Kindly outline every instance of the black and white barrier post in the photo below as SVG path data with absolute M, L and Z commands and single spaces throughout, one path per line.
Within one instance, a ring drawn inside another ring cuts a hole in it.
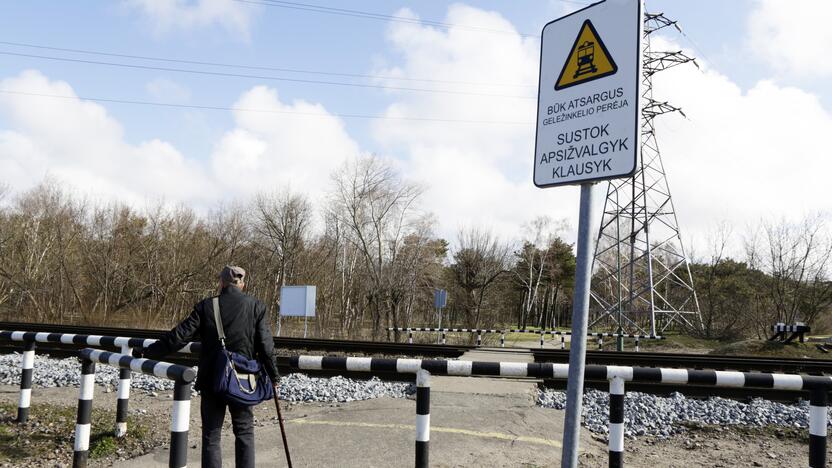
M 827 431 L 827 417 L 828 389 L 824 388 L 813 388 L 810 394 L 809 419 L 809 465 L 811 468 L 826 467 Z
M 604 337 L 600 336 L 598 338 L 598 347 L 599 351 L 602 351 L 603 349 L 603 338 Z
M 446 334 L 443 330 L 441 341 L 442 345 L 445 345 L 446 343 Z
M 608 437 L 609 461 L 608 466 L 611 468 L 623 468 L 624 420 L 624 380 L 618 376 L 614 376 L 610 381 L 609 406 L 609 432 Z
M 561 341 L 561 345 L 560 349 L 563 350 L 565 350 L 565 337 L 563 336 L 562 335 L 560 339 Z
M 635 352 L 639 352 L 639 337 L 636 337 L 635 340 Z
M 131 370 L 128 368 L 119 368 L 119 380 L 117 392 L 116 424 L 114 434 L 117 438 L 126 436 L 127 432 L 127 421 L 129 400 L 131 385 Z M 132 348 L 125 344 L 121 349 L 121 354 L 132 356 Z
M 91 422 L 92 402 L 94 394 L 95 363 L 91 360 L 82 358 L 81 365 L 81 375 L 75 432 L 73 463 L 73 467 L 86 467 L 89 453 L 89 443 L 91 428 Z
M 415 464 L 416 468 L 427 468 L 429 464 L 430 417 L 430 374 L 427 370 L 420 369 L 416 375 L 416 382 L 417 386 L 416 397 L 416 425 Z
M 476 344 L 478 347 L 481 346 L 482 340 L 482 336 L 480 332 L 478 330 L 477 335 Z
M 28 420 L 29 411 L 31 400 L 31 395 L 33 380 L 33 375 L 35 351 L 35 341 L 26 341 L 24 345 L 24 350 L 21 359 L 21 370 L 20 391 L 17 418 L 17 422 L 24 423 Z
M 174 390 L 174 397 L 171 426 L 171 437 L 169 467 L 187 467 L 188 439 L 190 416 L 191 383 L 180 380 L 176 380 Z
M 412 344 L 413 342 L 413 336 L 412 331 L 408 329 L 408 344 Z
M 544 339 L 545 333 L 543 332 L 540 333 L 539 344 L 540 348 L 543 348 L 544 346 Z
M 135 358 L 129 355 L 86 348 L 79 352 L 82 368 L 82 373 L 75 438 L 73 467 L 86 467 L 89 453 L 90 423 L 94 385 L 95 363 L 106 364 L 175 381 L 171 428 L 171 442 L 169 456 L 169 466 L 174 468 L 185 467 L 187 459 L 187 446 L 190 416 L 191 383 L 195 380 L 196 374 L 194 368 L 163 362 L 140 358 Z
M 505 347 L 505 333 L 501 333 L 500 340 L 500 347 L 503 348 Z

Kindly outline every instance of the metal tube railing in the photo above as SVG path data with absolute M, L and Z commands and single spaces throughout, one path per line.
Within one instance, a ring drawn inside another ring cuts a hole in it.
M 711 386 L 718 388 L 760 388 L 810 392 L 809 423 L 810 440 L 809 449 L 809 467 L 825 467 L 826 460 L 827 412 L 827 394 L 832 388 L 832 377 L 824 376 L 727 371 L 592 365 L 586 365 L 584 375 L 585 380 L 610 381 L 610 409 L 609 448 L 610 466 L 623 466 L 624 422 L 624 386 L 626 382 L 659 384 Z M 524 377 L 567 380 L 569 364 L 547 363 L 487 362 L 452 360 L 367 358 L 361 357 L 296 356 L 290 358 L 290 367 L 301 370 L 326 370 L 362 372 L 381 372 L 407 374 L 416 374 L 423 370 L 433 375 L 466 376 Z
M 73 468 L 86 467 L 89 454 L 89 440 L 91 429 L 91 414 L 94 391 L 95 363 L 104 364 L 172 380 L 175 382 L 171 426 L 169 467 L 185 467 L 187 463 L 188 436 L 190 416 L 191 383 L 195 380 L 196 372 L 193 368 L 169 363 L 141 358 L 135 358 L 129 355 L 86 348 L 78 352 L 81 363 L 81 384 L 79 390 L 79 396 L 73 460 Z

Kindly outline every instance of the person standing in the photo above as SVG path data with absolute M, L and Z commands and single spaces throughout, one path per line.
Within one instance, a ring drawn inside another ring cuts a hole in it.
M 142 356 L 157 359 L 180 349 L 190 341 L 201 341 L 202 345 L 195 388 L 201 395 L 200 411 L 202 423 L 202 466 L 206 468 L 217 468 L 222 466 L 221 441 L 221 431 L 227 408 L 230 413 L 235 439 L 235 463 L 237 468 L 254 468 L 255 462 L 253 407 L 227 403 L 221 395 L 216 395 L 213 390 L 216 369 L 217 355 L 222 349 L 214 317 L 213 296 L 202 300 L 195 305 L 192 313 L 163 337 L 144 350 Z M 239 266 L 225 266 L 219 274 L 219 291 L 220 318 L 226 336 L 225 345 L 228 351 L 239 353 L 249 359 L 257 359 L 274 383 L 275 395 L 279 388 L 273 338 L 266 306 L 256 298 L 243 293 L 246 271 Z

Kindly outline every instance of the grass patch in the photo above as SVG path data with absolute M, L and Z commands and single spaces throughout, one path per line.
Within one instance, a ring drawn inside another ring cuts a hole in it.
M 776 341 L 758 340 L 745 340 L 716 347 L 710 354 L 744 355 L 797 358 L 813 358 L 830 359 L 830 355 L 821 352 L 817 350 L 814 343 L 800 343 L 796 341 L 788 344 Z
M 23 424 L 16 423 L 17 409 L 16 404 L 0 403 L 0 462 L 26 466 L 36 460 L 40 462 L 47 461 L 56 464 L 66 464 L 71 462 L 73 450 L 73 441 L 77 411 L 76 407 L 47 404 L 34 404 L 30 409 L 29 420 Z M 120 454 L 144 453 L 154 432 L 151 426 L 153 418 L 149 416 L 128 418 L 128 435 L 123 438 L 115 438 L 112 433 L 115 422 L 115 411 L 93 408 L 92 417 L 92 432 L 90 438 L 90 460 L 101 459 Z

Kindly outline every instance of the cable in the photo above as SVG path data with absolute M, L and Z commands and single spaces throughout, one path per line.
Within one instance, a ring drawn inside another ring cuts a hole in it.
M 145 65 L 98 61 L 63 57 L 57 57 L 4 51 L 0 51 L 0 55 L 6 55 L 60 61 L 110 66 L 127 68 L 195 74 L 214 76 L 244 78 L 312 84 L 316 84 L 402 91 L 442 94 L 509 98 L 516 99 L 536 99 L 536 96 L 525 96 L 497 94 L 422 88 L 403 87 L 357 83 L 353 83 L 283 77 L 252 75 L 235 73 L 165 67 Z
M 405 23 L 410 24 L 418 24 L 434 26 L 449 29 L 461 29 L 480 32 L 519 35 L 522 37 L 539 39 L 541 36 L 534 34 L 526 34 L 512 31 L 446 23 L 437 21 L 425 20 L 376 13 L 363 11 L 329 7 L 304 3 L 275 0 L 234 0 L 241 3 L 254 4 L 290 9 L 336 15 Z M 575 3 L 568 0 L 560 0 Z
M 413 117 L 397 117 L 378 115 L 339 113 L 321 113 L 290 111 L 284 111 L 269 109 L 258 109 L 203 105 L 195 105 L 149 101 L 79 96 L 69 96 L 0 89 L 0 93 L 25 96 L 51 98 L 69 100 L 81 100 L 97 102 L 123 104 L 206 110 L 236 111 L 304 116 L 331 117 L 377 120 L 411 121 L 449 123 L 482 124 L 532 126 L 534 122 L 508 121 L 499 121 Z
M 363 78 L 404 81 L 485 86 L 532 88 L 535 85 L 462 81 L 419 78 L 399 77 L 379 75 L 349 73 L 277 67 L 233 64 L 214 62 L 168 58 L 97 51 L 82 49 L 66 48 L 35 44 L 4 41 L 0 41 L 0 45 L 6 45 L 74 53 L 134 59 L 194 65 L 199 65 L 256 70 L 261 70 L 323 75 L 356 78 Z

